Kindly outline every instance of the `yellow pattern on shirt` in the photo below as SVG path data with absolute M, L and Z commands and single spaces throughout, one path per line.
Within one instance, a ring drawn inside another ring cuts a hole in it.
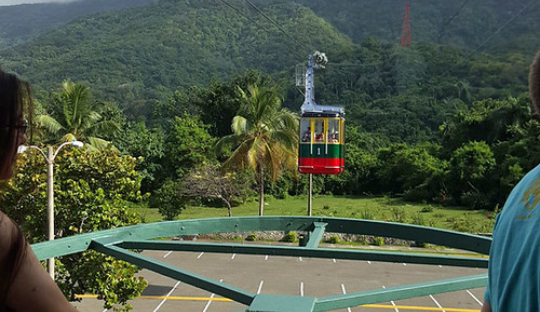
M 540 201 L 540 176 L 539 178 L 535 180 L 523 194 L 523 196 L 520 202 L 525 203 L 526 207 L 529 211 L 533 210 Z M 530 197 L 533 197 L 532 205 L 530 202 Z

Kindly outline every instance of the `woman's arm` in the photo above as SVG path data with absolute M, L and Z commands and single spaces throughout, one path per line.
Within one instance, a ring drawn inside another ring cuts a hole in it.
M 484 303 L 482 307 L 481 312 L 492 312 L 492 310 L 491 305 L 487 302 L 484 301 Z
M 20 263 L 15 265 L 18 269 L 13 277 L 13 282 L 9 286 L 9 290 L 7 294 L 6 303 L 9 308 L 16 312 L 32 312 L 36 311 L 49 312 L 73 312 L 77 311 L 66 299 L 63 294 L 45 270 L 37 258 L 28 244 L 24 243 L 23 248 L 26 248 L 26 254 L 21 258 Z M 4 265 L 17 256 L 8 253 L 13 242 L 13 238 L 19 230 L 15 224 L 6 216 L 0 212 L 0 263 L 3 270 L 6 266 Z M 2 272 L 3 277 L 4 275 L 11 272 Z

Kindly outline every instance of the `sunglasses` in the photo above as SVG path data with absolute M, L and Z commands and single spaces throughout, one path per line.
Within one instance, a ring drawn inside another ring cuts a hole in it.
M 18 125 L 6 125 L 1 127 L 6 128 L 10 128 L 21 129 L 25 135 L 28 127 L 28 121 L 26 120 L 24 120 L 22 124 Z

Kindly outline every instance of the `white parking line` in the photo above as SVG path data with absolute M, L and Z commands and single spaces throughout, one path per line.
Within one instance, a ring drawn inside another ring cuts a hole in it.
M 346 293 L 345 285 L 343 284 L 341 284 L 341 287 L 343 294 L 347 294 Z M 352 312 L 351 308 L 349 307 L 347 308 L 348 312 Z
M 394 308 L 395 312 L 399 312 L 399 310 L 398 310 L 394 301 L 390 301 L 392 305 L 393 307 L 394 305 Z M 383 284 L 382 288 L 385 289 L 386 288 Z
M 202 252 L 198 255 L 197 259 L 199 259 L 203 256 L 204 252 Z
M 267 254 L 265 257 L 265 261 L 267 261 L 269 257 Z
M 337 263 L 337 260 L 335 259 L 333 259 L 333 263 Z
M 236 256 L 235 252 L 231 257 L 231 261 L 232 259 L 233 261 Z
M 299 257 L 299 261 L 302 262 L 302 257 Z
M 163 257 L 164 258 L 166 258 L 173 252 L 171 251 L 167 252 Z
M 465 291 L 478 303 L 482 306 L 483 304 L 477 297 L 468 290 Z
M 371 261 L 367 261 L 368 264 L 371 264 Z
M 203 310 L 203 312 L 206 312 L 210 306 L 213 300 L 212 300 L 215 296 L 215 295 L 213 292 L 210 297 L 210 299 L 205 306 Z M 222 280 L 224 279 L 220 279 L 220 282 L 224 281 Z
M 203 310 L 203 312 L 206 312 L 210 306 L 212 302 L 212 300 L 209 300 L 205 306 Z M 210 297 L 210 299 L 213 299 L 215 295 L 213 292 Z
M 302 281 L 300 284 L 300 296 L 303 297 L 304 295 L 304 284 Z
M 446 312 L 443 308 L 435 299 L 432 295 L 429 295 L 429 296 L 438 307 L 438 308 L 442 310 L 442 312 Z
M 167 294 L 165 297 L 160 303 L 153 311 L 153 312 L 157 312 L 161 307 L 167 300 L 168 298 L 172 293 L 178 286 L 180 283 L 180 281 L 177 281 L 177 282 L 174 286 Z
M 260 294 L 263 286 L 264 282 L 262 279 L 257 290 L 257 294 Z

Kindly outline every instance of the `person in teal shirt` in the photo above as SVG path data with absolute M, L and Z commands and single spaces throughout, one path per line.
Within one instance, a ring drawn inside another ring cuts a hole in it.
M 540 165 L 528 173 L 513 189 L 496 221 L 493 232 L 493 241 L 491 246 L 488 273 L 488 283 L 481 312 L 540 312 L 540 306 Z M 536 55 L 531 66 L 529 80 L 529 91 L 532 103 L 531 108 L 533 113 L 540 114 L 540 50 Z

